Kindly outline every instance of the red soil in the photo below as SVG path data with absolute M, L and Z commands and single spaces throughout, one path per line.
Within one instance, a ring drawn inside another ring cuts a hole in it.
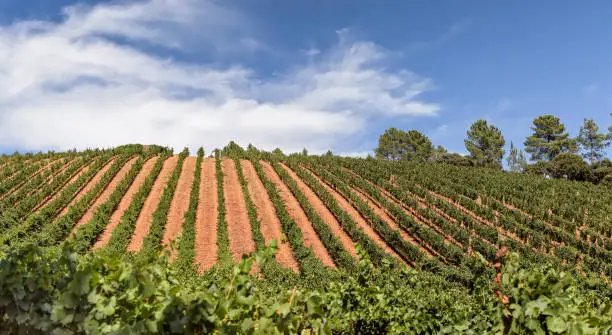
M 384 251 L 398 259 L 403 261 L 401 257 L 391 248 L 384 241 L 354 207 L 338 192 L 333 189 L 315 174 L 309 171 L 306 172 L 312 174 L 317 180 L 332 196 L 340 207 L 346 212 L 347 212 L 352 219 L 363 232 L 376 244 L 384 250 Z
M 299 273 L 299 266 L 292 253 L 291 247 L 288 241 L 283 241 L 283 235 L 280 221 L 277 216 L 275 208 L 269 197 L 265 187 L 259 178 L 255 169 L 251 162 L 246 160 L 241 160 L 240 162 L 247 185 L 249 195 L 257 209 L 257 219 L 260 223 L 260 229 L 266 243 L 276 238 L 278 245 L 278 251 L 276 257 L 277 261 L 282 265 Z
M 268 162 L 260 161 L 262 167 L 267 178 L 275 184 L 279 192 L 279 194 L 291 218 L 301 230 L 305 246 L 310 247 L 313 251 L 316 257 L 325 265 L 329 267 L 335 268 L 335 265 L 332 259 L 313 227 L 309 221 L 307 216 L 297 200 L 293 195 L 290 190 L 282 181 L 272 166 L 267 163 Z
M 415 209 L 411 208 L 395 197 L 385 189 L 377 185 L 366 179 L 363 179 L 368 183 L 378 189 L 386 200 L 394 203 L 402 208 L 405 214 L 409 216 L 418 223 L 422 225 L 427 226 L 434 230 L 443 237 L 446 243 L 453 243 L 463 248 L 463 244 L 459 242 L 432 222 L 429 220 L 421 216 Z M 416 199 L 417 199 L 419 208 L 430 208 L 436 212 L 437 214 L 454 223 L 457 223 L 457 220 L 453 218 L 435 206 L 428 206 L 422 198 L 408 191 L 404 190 L 402 191 Z M 362 178 L 350 169 L 344 169 L 348 172 L 360 178 Z
M 500 234 L 506 237 L 519 241 L 527 246 L 527 242 L 520 238 L 515 234 L 511 232 L 506 231 L 506 230 L 479 216 L 470 210 L 455 202 L 452 199 L 432 191 L 427 191 L 432 195 L 449 203 L 454 206 L 461 211 L 468 215 L 473 219 L 481 223 L 497 229 Z
M 112 158 L 104 167 L 97 172 L 94 176 L 77 194 L 69 204 L 69 205 L 64 208 L 58 216 L 62 216 L 68 213 L 69 209 L 92 189 L 102 178 L 115 161 L 115 158 Z
M 141 170 L 136 177 L 133 183 L 131 184 L 126 193 L 121 200 L 117 208 L 112 214 L 108 225 L 100 236 L 98 240 L 93 247 L 94 249 L 106 246 L 110 239 L 113 231 L 121 221 L 121 218 L 132 202 L 132 199 L 142 186 L 152 170 L 159 157 L 154 157 L 145 162 Z
M 429 220 L 420 215 L 415 209 L 409 207 L 396 198 L 385 190 L 381 188 L 378 188 L 381 190 L 382 194 L 386 199 L 395 203 L 402 208 L 405 213 L 411 217 L 418 223 L 429 227 L 434 230 L 443 237 L 447 243 L 453 243 L 461 247 L 464 245 L 458 241 L 453 237 L 449 234 L 445 232 L 435 224 Z M 457 223 L 457 220 L 451 217 L 444 212 L 438 208 L 434 206 L 428 206 L 423 202 L 419 200 L 419 206 L 424 206 L 424 209 L 428 207 L 433 209 L 436 213 L 440 215 L 444 218 L 454 223 Z M 409 192 L 405 191 L 412 196 L 418 199 L 421 199 Z
M 88 222 L 92 219 L 94 214 L 98 207 L 106 202 L 122 180 L 128 173 L 137 159 L 137 157 L 134 157 L 129 160 L 126 163 L 112 179 L 105 189 L 95 201 L 77 223 L 74 228 L 74 231 L 84 224 Z
M 137 219 L 133 235 L 129 245 L 128 246 L 127 251 L 138 251 L 142 248 L 145 238 L 149 231 L 150 226 L 153 220 L 153 214 L 158 206 L 164 190 L 170 177 L 178 162 L 178 155 L 174 155 L 164 161 L 161 171 L 156 179 L 150 192 Z
M 333 233 L 341 242 L 345 250 L 354 258 L 358 258 L 354 243 L 346 232 L 342 228 L 340 224 L 318 196 L 301 180 L 297 174 L 284 164 L 280 165 L 286 170 L 291 177 L 297 184 L 299 189 L 305 196 L 317 214 L 329 227 Z
M 58 171 L 50 173 L 50 175 L 45 179 L 43 183 L 33 190 L 29 192 L 27 196 L 29 197 L 35 194 L 41 190 L 45 185 L 49 185 L 53 183 L 60 175 L 64 174 L 67 169 L 71 167 L 77 160 L 79 158 L 75 158 L 65 163 L 64 164 Z
M 236 168 L 233 161 L 229 159 L 223 159 L 221 163 L 224 176 L 224 182 L 223 189 L 225 197 L 226 217 L 228 227 L 230 250 L 235 261 L 237 262 L 241 259 L 243 254 L 247 254 L 252 252 L 256 249 L 252 238 L 252 234 L 246 205 L 237 174 Z
M 217 259 L 217 243 L 216 245 L 217 236 L 218 205 L 216 171 L 214 158 L 206 158 L 202 161 L 200 186 L 199 193 L 199 201 L 196 214 L 195 231 L 195 256 L 194 260 L 195 264 L 200 266 L 200 270 L 207 270 L 213 267 Z
M 414 237 L 410 236 L 407 232 L 400 228 L 397 224 L 380 206 L 380 205 L 356 189 L 352 189 L 362 200 L 366 202 L 376 215 L 377 215 L 392 229 L 399 232 L 402 238 L 410 243 L 420 249 L 420 251 L 426 255 L 430 258 L 434 258 L 431 252 L 423 247 Z
M 2 200 L 8 196 L 16 192 L 23 186 L 34 178 L 36 177 L 40 174 L 46 171 L 50 170 L 53 164 L 60 160 L 62 160 L 65 158 L 59 158 L 52 161 L 47 164 L 43 163 L 41 164 L 41 168 L 28 177 L 8 191 L 4 194 L 0 196 L 0 200 Z
M 51 194 L 40 203 L 33 211 L 34 212 L 35 212 L 44 206 L 48 203 L 53 201 L 61 194 L 65 187 L 67 187 L 77 181 L 80 176 L 87 172 L 90 168 L 90 164 L 87 164 L 87 165 L 83 167 L 79 170 L 63 185 L 55 192 Z
M 190 197 L 190 193 L 192 188 L 197 158 L 195 157 L 186 157 L 183 164 L 181 172 L 170 207 L 167 218 L 167 222 L 162 239 L 162 244 L 165 246 L 169 246 L 173 240 L 182 232 L 182 225 L 184 221 L 184 216 L 189 207 Z M 171 255 L 171 259 L 176 257 L 178 250 L 172 250 Z

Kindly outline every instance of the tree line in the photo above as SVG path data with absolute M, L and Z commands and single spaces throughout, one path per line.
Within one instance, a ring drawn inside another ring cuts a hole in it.
M 553 115 L 542 115 L 534 119 L 531 128 L 533 133 L 524 140 L 524 151 L 517 148 L 511 141 L 508 156 L 504 150 L 506 141 L 500 129 L 482 119 L 475 121 L 467 131 L 464 142 L 469 155 L 450 153 L 442 146 L 434 146 L 430 139 L 418 130 L 404 131 L 393 127 L 386 130 L 379 138 L 378 147 L 373 150 L 377 158 L 391 160 L 408 160 L 449 164 L 461 166 L 473 166 L 497 169 L 502 169 L 504 156 L 510 172 L 538 174 L 549 177 L 600 183 L 612 186 L 612 161 L 606 157 L 605 150 L 612 142 L 612 125 L 608 129 L 608 133 L 601 132 L 596 122 L 592 119 L 585 119 L 576 138 L 571 137 L 560 119 Z

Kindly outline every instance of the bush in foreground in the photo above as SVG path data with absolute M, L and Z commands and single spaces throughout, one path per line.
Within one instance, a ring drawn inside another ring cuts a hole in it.
M 169 265 L 167 256 L 147 263 L 133 263 L 120 257 L 103 255 L 76 255 L 67 245 L 60 249 L 44 249 L 34 245 L 0 251 L 0 330 L 9 333 L 44 333 L 63 334 L 86 333 L 205 333 L 214 332 L 222 334 L 335 333 L 471 333 L 552 333 L 601 334 L 612 329 L 610 300 L 597 294 L 583 291 L 575 285 L 572 276 L 549 268 L 527 270 L 520 268 L 518 259 L 513 254 L 504 262 L 502 279 L 497 282 L 487 277 L 477 278 L 474 286 L 468 289 L 451 285 L 436 276 L 409 269 L 374 268 L 364 252 L 360 252 L 361 259 L 357 273 L 339 282 L 331 283 L 326 291 L 300 289 L 259 290 L 261 282 L 250 273 L 254 261 L 261 267 L 273 260 L 274 246 L 250 255 L 234 266 L 228 276 L 211 276 L 211 281 L 182 281 L 176 269 Z

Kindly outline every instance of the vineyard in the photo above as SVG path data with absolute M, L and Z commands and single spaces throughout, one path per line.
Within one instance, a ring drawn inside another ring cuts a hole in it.
M 109 332 L 244 333 L 551 333 L 603 334 L 612 330 L 612 192 L 602 186 L 471 167 L 326 156 L 287 155 L 231 145 L 207 154 L 201 149 L 191 157 L 187 149 L 178 154 L 158 146 L 129 145 L 107 150 L 3 156 L 0 160 L 0 329 L 11 332 L 105 333 Z

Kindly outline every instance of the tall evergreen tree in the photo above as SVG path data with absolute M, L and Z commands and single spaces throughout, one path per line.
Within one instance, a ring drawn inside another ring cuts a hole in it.
M 586 119 L 585 117 L 583 126 L 581 126 L 577 140 L 578 143 L 583 150 L 582 156 L 588 160 L 591 165 L 602 159 L 605 156 L 604 149 L 611 143 L 607 135 L 603 133 L 599 133 L 599 128 L 593 119 Z
M 551 115 L 540 116 L 533 120 L 534 125 L 530 128 L 535 132 L 524 141 L 525 151 L 531 154 L 531 160 L 537 161 L 542 160 L 550 161 L 561 152 L 568 152 L 572 153 L 576 152 L 577 148 L 575 139 L 569 138 L 569 133 L 565 132 L 565 127 L 560 121 L 558 117 Z
M 411 130 L 407 132 L 393 128 L 389 128 L 379 138 L 379 146 L 374 150 L 377 158 L 392 160 L 401 160 L 403 159 L 425 161 L 433 154 L 434 148 L 428 137 L 416 130 Z
M 527 161 L 524 154 L 522 150 L 517 149 L 511 141 L 511 146 L 509 155 L 506 160 L 508 164 L 509 170 L 513 172 L 523 172 L 527 165 Z
M 467 149 L 470 153 L 477 165 L 496 168 L 501 168 L 501 163 L 504 153 L 503 148 L 505 144 L 505 140 L 500 130 L 493 125 L 488 125 L 487 121 L 482 119 L 475 121 L 467 132 L 467 137 L 464 141 Z

